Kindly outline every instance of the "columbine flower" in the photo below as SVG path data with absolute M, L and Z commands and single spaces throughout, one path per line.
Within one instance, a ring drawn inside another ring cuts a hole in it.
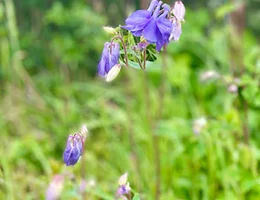
M 158 2 L 157 0 L 152 0 L 148 9 L 149 10 L 140 10 L 136 11 L 126 19 L 126 26 L 122 26 L 122 28 L 129 30 L 135 36 L 143 36 L 148 42 L 152 44 L 156 44 L 156 50 L 159 52 L 163 45 L 167 44 L 169 42 L 169 38 L 172 30 L 172 23 L 167 17 L 168 14 L 170 9 L 169 5 L 165 4 L 162 6 L 164 10 L 159 10 L 161 9 L 162 1 Z
M 116 196 L 117 198 L 121 198 L 125 196 L 123 195 L 129 194 L 131 190 L 129 183 L 128 181 L 127 183 L 128 175 L 127 173 L 123 174 L 119 179 L 119 187 L 117 191 Z
M 100 61 L 98 65 L 98 71 L 99 75 L 107 79 L 107 77 L 110 77 L 109 81 L 110 79 L 111 81 L 111 76 L 108 76 L 109 72 L 117 65 L 116 69 L 117 67 L 118 69 L 119 58 L 120 52 L 120 48 L 119 44 L 115 42 L 111 43 L 112 42 L 106 42 L 104 45 L 104 47 Z M 120 70 L 114 70 L 118 72 L 117 73 L 116 75 L 118 74 Z M 115 73 L 112 74 L 114 75 L 113 79 L 116 77 L 115 74 Z
M 176 1 L 173 8 L 171 12 L 174 16 L 170 19 L 172 22 L 172 29 L 170 37 L 170 40 L 175 40 L 175 41 L 179 40 L 180 36 L 182 32 L 181 22 L 184 21 L 185 12 L 185 8 L 182 2 L 180 1 Z
M 66 148 L 63 154 L 63 159 L 65 164 L 68 166 L 76 164 L 83 152 L 84 144 L 85 140 L 87 136 L 88 131 L 85 125 L 83 125 L 80 133 L 76 133 L 73 135 L 69 135 L 69 136 L 67 140 Z
M 130 31 L 133 35 L 138 37 L 142 36 L 142 33 L 145 27 L 150 21 L 152 17 L 153 10 L 154 10 L 158 3 L 158 0 L 152 0 L 148 9 L 146 10 L 138 10 L 133 13 L 125 20 L 126 26 L 121 26 L 121 27 Z

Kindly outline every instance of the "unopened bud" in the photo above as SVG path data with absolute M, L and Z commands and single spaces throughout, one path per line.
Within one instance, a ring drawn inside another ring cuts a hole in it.
M 112 27 L 105 26 L 105 27 L 102 28 L 106 31 L 104 32 L 106 32 L 110 34 L 114 34 L 113 35 L 117 34 L 116 30 Z
M 119 73 L 121 69 L 121 64 L 116 64 L 118 65 L 113 66 L 108 73 L 106 77 L 106 81 L 109 82 L 110 82 L 116 78 Z
M 128 173 L 123 174 L 121 177 L 120 177 L 118 182 L 120 186 L 123 185 L 125 185 L 127 182 L 128 177 Z

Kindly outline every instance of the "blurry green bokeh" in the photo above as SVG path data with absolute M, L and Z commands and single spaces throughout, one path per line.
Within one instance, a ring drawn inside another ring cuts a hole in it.
M 128 172 L 131 187 L 140 194 L 141 199 L 154 199 L 155 185 L 154 152 L 152 138 L 146 114 L 148 107 L 153 117 L 157 116 L 159 105 L 162 55 L 153 65 L 146 79 L 142 71 L 123 68 L 117 78 L 111 83 L 106 83 L 95 74 L 103 44 L 110 38 L 103 31 L 102 26 L 124 24 L 124 18 L 137 8 L 148 5 L 149 1 L 95 0 L 84 1 L 50 0 L 45 1 L 35 0 L 1 0 L 0 5 L 0 137 L 0 199 L 43 199 L 49 184 L 55 174 L 62 174 L 66 177 L 61 199 L 83 199 L 79 191 L 81 180 L 95 181 L 94 185 L 85 187 L 87 199 L 114 199 L 118 179 L 123 173 Z M 259 34 L 258 17 L 260 12 L 257 8 L 259 1 L 248 1 L 245 15 L 246 25 L 239 41 L 240 47 L 232 51 L 233 45 L 236 41 L 232 34 L 232 22 L 230 22 L 230 13 L 235 10 L 241 1 L 183 1 L 187 8 L 183 32 L 180 41 L 171 43 L 167 49 L 167 68 L 162 117 L 154 122 L 153 131 L 160 139 L 161 165 L 161 200 L 183 199 L 259 199 L 260 193 L 259 167 L 260 163 L 260 91 L 259 86 L 260 66 Z M 63 164 L 62 155 L 68 135 L 78 131 L 82 124 L 86 124 L 90 132 L 86 144 L 84 158 L 73 167 L 67 167 Z M 223 75 L 225 81 L 218 79 L 205 82 L 200 80 L 201 73 L 211 70 Z M 243 101 L 247 102 L 247 127 L 250 134 L 250 145 L 245 144 L 243 135 L 244 113 Z M 194 120 L 202 117 L 207 118 L 207 124 L 197 136 L 193 131 Z M 240 78 L 239 91 L 235 94 L 228 91 L 229 84 L 234 82 L 234 78 Z M 151 99 L 148 106 L 145 94 L 147 81 L 149 85 Z M 243 52 L 243 63 L 235 62 L 240 56 L 238 49 Z M 246 68 L 241 75 L 237 69 L 241 63 Z M 232 63 L 235 63 L 237 73 L 233 73 Z

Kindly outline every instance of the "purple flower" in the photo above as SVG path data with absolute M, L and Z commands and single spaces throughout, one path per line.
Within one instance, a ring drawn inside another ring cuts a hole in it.
M 117 197 L 123 197 L 125 195 L 130 193 L 131 189 L 129 183 L 128 181 L 127 183 L 128 175 L 127 173 L 123 174 L 119 179 L 119 186 L 117 191 L 116 194 Z
M 145 27 L 150 21 L 152 17 L 153 10 L 154 10 L 158 3 L 158 0 L 152 0 L 148 9 L 146 10 L 138 10 L 133 13 L 125 20 L 126 26 L 120 26 L 123 28 L 128 30 L 132 32 L 133 35 L 138 37 L 142 36 L 143 29 L 145 28 Z
M 119 44 L 115 42 L 111 43 L 112 42 L 106 42 L 104 45 L 104 47 L 100 61 L 98 65 L 98 71 L 99 75 L 105 78 L 106 78 L 109 72 L 113 67 L 119 63 L 120 49 L 120 48 Z
M 174 16 L 170 19 L 172 22 L 172 29 L 170 37 L 170 40 L 175 40 L 175 41 L 179 40 L 180 36 L 182 32 L 181 22 L 184 21 L 185 12 L 185 8 L 182 2 L 180 1 L 176 1 L 173 8 L 171 12 Z
M 140 10 L 136 11 L 126 19 L 126 26 L 122 26 L 122 28 L 129 30 L 135 36 L 143 36 L 148 42 L 152 44 L 156 44 L 156 50 L 159 52 L 163 45 L 167 44 L 169 42 L 169 38 L 172 30 L 172 23 L 167 17 L 168 14 L 170 9 L 168 5 L 166 4 L 163 5 L 164 10 L 159 10 L 161 9 L 162 1 L 158 2 L 157 0 L 152 0 L 148 9 L 149 10 Z M 162 14 L 160 13 L 163 12 Z
M 172 24 L 170 20 L 166 18 L 170 10 L 170 7 L 166 4 L 165 3 L 162 7 L 164 8 L 164 12 L 157 18 L 156 24 L 159 31 L 158 35 L 157 33 L 156 49 L 157 51 L 161 51 L 160 50 L 163 46 L 168 44 L 170 35 L 171 35 L 172 28 Z
M 83 152 L 84 141 L 84 137 L 79 133 L 77 133 L 73 135 L 69 135 L 66 146 L 66 148 L 63 154 L 64 163 L 68 166 L 76 164 Z

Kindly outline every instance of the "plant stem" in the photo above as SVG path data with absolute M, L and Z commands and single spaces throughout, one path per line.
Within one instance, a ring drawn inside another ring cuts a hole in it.
M 113 37 L 111 41 L 111 44 L 115 39 L 119 39 L 121 42 L 123 46 L 125 57 L 125 63 L 128 68 L 128 56 L 125 43 L 123 40 L 121 35 L 116 35 L 118 36 Z
M 163 112 L 163 108 L 165 92 L 166 73 L 167 67 L 167 60 L 166 62 L 167 56 L 166 46 L 165 44 L 162 58 L 161 79 L 159 93 L 159 105 L 158 116 L 156 117 L 157 121 L 156 119 L 157 123 L 162 117 Z M 158 135 L 154 134 L 153 135 L 153 139 L 155 156 L 156 166 L 156 200 L 158 200 L 160 199 L 161 189 L 160 191 L 161 182 L 161 178 L 160 174 L 161 170 L 161 161 L 160 142 L 160 138 Z M 154 129 L 156 128 L 155 126 Z
M 130 113 L 131 113 L 132 109 L 131 108 L 131 100 L 130 96 L 131 96 L 130 92 L 132 88 L 130 86 L 125 95 L 126 95 L 127 101 L 126 105 L 128 114 L 128 125 L 127 123 L 129 141 L 130 149 L 132 155 L 131 157 L 133 161 L 135 170 L 137 174 L 138 177 L 137 186 L 139 192 L 141 190 L 141 186 L 140 186 L 141 181 L 140 179 L 141 175 L 140 162 L 139 163 L 137 148 L 135 139 L 133 129 L 133 125 L 134 123 Z M 127 84 L 127 85 L 132 86 L 132 84 L 131 83 Z M 127 80 L 130 82 L 129 79 Z
M 161 180 L 160 174 L 161 168 L 160 147 L 160 141 L 158 136 L 156 135 L 155 130 L 155 122 L 153 126 L 152 123 L 152 117 L 150 111 L 151 110 L 150 105 L 151 107 L 150 100 L 150 94 L 148 82 L 148 76 L 146 72 L 145 73 L 146 63 L 146 49 L 144 49 L 144 62 L 143 67 L 145 82 L 144 87 L 145 85 L 145 94 L 146 108 L 146 112 L 148 124 L 149 129 L 152 135 L 152 142 L 154 158 L 155 179 L 156 177 L 155 184 L 155 200 L 159 200 L 161 191 L 160 192 Z M 163 102 L 161 98 L 159 102 L 160 106 L 160 111 L 161 109 L 162 111 L 162 106 Z M 161 110 L 158 117 L 160 118 L 161 117 Z M 160 91 L 160 95 L 162 94 Z
M 242 102 L 243 106 L 244 118 L 242 124 L 244 139 L 245 144 L 249 145 L 249 137 L 248 122 L 248 106 L 247 101 L 243 99 Z

